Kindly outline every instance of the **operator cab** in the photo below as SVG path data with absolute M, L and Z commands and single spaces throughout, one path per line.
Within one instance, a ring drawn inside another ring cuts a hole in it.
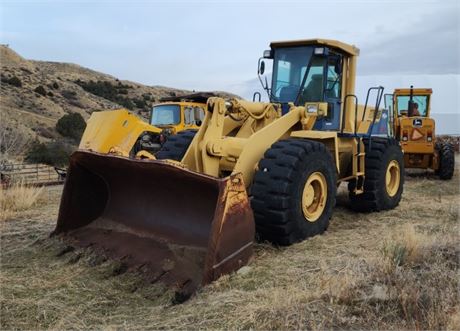
M 398 117 L 404 116 L 411 117 L 427 117 L 428 108 L 429 100 L 429 95 L 414 95 L 412 102 L 409 95 L 396 95 L 396 108 L 398 112 Z
M 333 41 L 316 39 L 312 40 L 272 43 L 270 50 L 264 52 L 264 59 L 273 59 L 273 69 L 270 89 L 266 80 L 266 86 L 269 93 L 270 102 L 281 104 L 283 115 L 289 110 L 288 102 L 297 105 L 304 105 L 308 102 L 316 102 L 327 103 L 327 114 L 318 118 L 314 126 L 314 130 L 339 130 L 341 117 L 342 93 L 344 65 L 344 61 L 347 61 L 350 55 L 356 55 L 360 52 L 355 47 Z M 263 74 L 263 69 L 258 74 Z

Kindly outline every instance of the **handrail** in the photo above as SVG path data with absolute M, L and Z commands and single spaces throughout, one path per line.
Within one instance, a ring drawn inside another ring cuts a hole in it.
M 344 101 L 344 107 L 342 117 L 342 123 L 341 132 L 343 135 L 343 131 L 345 126 L 345 118 L 347 111 L 347 100 L 350 96 L 351 97 L 355 98 L 355 117 L 354 134 L 356 137 L 357 123 L 358 105 L 358 99 L 356 95 L 352 94 L 349 94 L 345 96 Z

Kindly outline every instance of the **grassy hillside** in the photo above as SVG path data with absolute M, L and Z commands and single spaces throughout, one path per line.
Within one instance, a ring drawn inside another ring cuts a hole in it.
M 101 110 L 114 109 L 124 107 L 143 117 L 147 117 L 149 109 L 162 98 L 189 93 L 188 91 L 159 86 L 147 86 L 129 81 L 123 81 L 109 75 L 85 68 L 75 64 L 28 60 L 23 58 L 7 46 L 0 45 L 0 70 L 1 74 L 0 93 L 0 128 L 2 132 L 15 136 L 6 138 L 15 140 L 18 147 L 19 153 L 23 151 L 26 145 L 37 138 L 41 141 L 61 138 L 54 128 L 57 120 L 67 113 L 77 112 L 87 119 L 94 110 Z M 231 95 L 221 92 L 217 92 L 225 96 Z

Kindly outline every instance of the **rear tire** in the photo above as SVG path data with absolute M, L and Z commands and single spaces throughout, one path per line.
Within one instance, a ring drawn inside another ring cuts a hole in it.
M 163 145 L 161 149 L 155 155 L 157 159 L 169 159 L 177 161 L 181 161 L 192 141 L 194 137 L 198 130 L 185 130 L 173 135 L 171 135 L 168 139 Z
M 336 199 L 336 166 L 330 153 L 322 143 L 301 139 L 288 139 L 276 142 L 265 154 L 263 159 L 259 162 L 258 169 L 255 174 L 251 192 L 252 196 L 251 204 L 254 212 L 257 232 L 261 240 L 266 240 L 279 245 L 289 245 L 315 235 L 323 233 L 328 227 Z
M 394 209 L 400 202 L 403 190 L 404 178 L 404 163 L 403 154 L 398 142 L 392 138 L 372 138 L 371 149 L 369 147 L 369 139 L 365 138 L 363 141 L 366 153 L 365 160 L 365 170 L 364 191 L 361 195 L 353 192 L 356 186 L 356 181 L 350 181 L 348 186 L 349 192 L 349 196 L 352 209 L 359 212 L 367 212 Z
M 439 161 L 439 167 L 437 173 L 440 179 L 445 180 L 451 179 L 453 177 L 455 164 L 455 155 L 453 145 L 449 143 L 441 143 L 438 149 Z

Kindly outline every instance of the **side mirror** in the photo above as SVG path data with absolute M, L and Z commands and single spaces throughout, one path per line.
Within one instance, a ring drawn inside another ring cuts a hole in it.
M 259 67 L 259 75 L 263 75 L 265 70 L 265 62 L 263 61 L 261 61 Z

